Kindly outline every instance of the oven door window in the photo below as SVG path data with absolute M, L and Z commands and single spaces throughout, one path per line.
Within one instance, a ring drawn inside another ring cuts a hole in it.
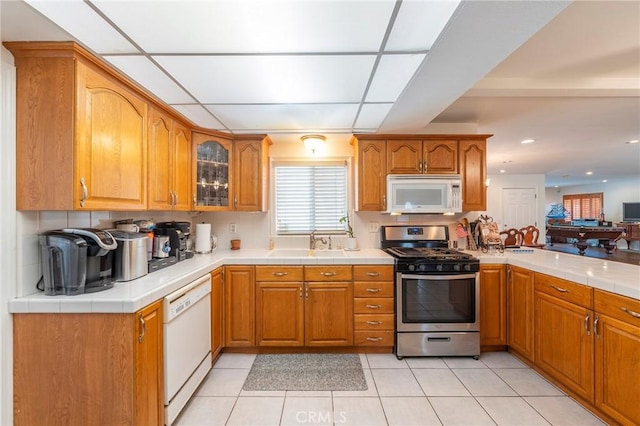
M 441 275 L 436 278 L 431 278 L 427 275 L 422 278 L 402 278 L 402 323 L 474 323 L 476 319 L 476 301 L 475 278 L 447 278 Z

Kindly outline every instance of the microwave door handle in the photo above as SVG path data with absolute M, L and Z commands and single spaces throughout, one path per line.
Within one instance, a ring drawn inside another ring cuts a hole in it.
M 447 185 L 448 191 L 447 209 L 451 210 L 453 206 L 453 186 L 451 185 Z

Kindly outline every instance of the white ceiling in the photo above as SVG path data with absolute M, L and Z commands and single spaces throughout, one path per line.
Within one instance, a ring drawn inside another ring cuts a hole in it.
M 631 145 L 624 142 L 640 138 L 640 1 L 524 1 L 330 0 L 70 1 L 1 1 L 1 41 L 38 40 L 76 40 L 106 60 L 199 126 L 235 133 L 269 133 L 275 141 L 287 135 L 317 132 L 328 134 L 457 132 L 461 129 L 493 134 L 488 143 L 488 173 L 545 174 L 548 186 L 640 178 L 640 144 Z M 526 137 L 537 140 L 530 145 L 519 144 Z

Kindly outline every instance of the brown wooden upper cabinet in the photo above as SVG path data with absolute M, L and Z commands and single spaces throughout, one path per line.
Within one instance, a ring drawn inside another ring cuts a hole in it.
M 191 132 L 189 128 L 169 115 L 155 108 L 149 108 L 148 151 L 148 208 L 152 210 L 190 210 L 191 206 L 190 195 L 191 182 L 190 178 L 191 164 Z
M 458 140 L 387 140 L 387 169 L 389 174 L 453 174 L 458 173 Z
M 16 162 L 17 210 L 141 210 L 147 208 L 147 101 L 127 81 L 119 79 L 113 71 L 75 43 L 70 42 L 58 43 L 8 42 L 4 44 L 14 55 L 17 74 L 17 157 Z
M 355 134 L 350 142 L 354 146 L 356 170 L 357 211 L 386 211 L 386 174 L 460 174 L 462 181 L 462 211 L 486 211 L 486 139 L 492 136 L 488 134 L 476 135 L 431 135 Z
M 192 177 L 194 210 L 231 211 L 265 211 L 268 207 L 268 148 L 271 142 L 267 135 L 238 135 L 234 140 L 226 139 L 224 134 L 197 132 L 193 132 L 193 150 L 192 155 L 194 160 Z
M 350 143 L 354 146 L 355 154 L 355 160 L 357 179 L 356 193 L 357 205 L 357 210 L 362 211 L 384 211 L 386 208 L 386 140 L 376 140 L 360 139 L 353 137 Z

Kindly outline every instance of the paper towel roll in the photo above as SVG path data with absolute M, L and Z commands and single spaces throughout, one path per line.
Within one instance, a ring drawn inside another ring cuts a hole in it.
M 201 223 L 196 225 L 195 246 L 196 253 L 212 253 L 211 234 L 211 224 Z

